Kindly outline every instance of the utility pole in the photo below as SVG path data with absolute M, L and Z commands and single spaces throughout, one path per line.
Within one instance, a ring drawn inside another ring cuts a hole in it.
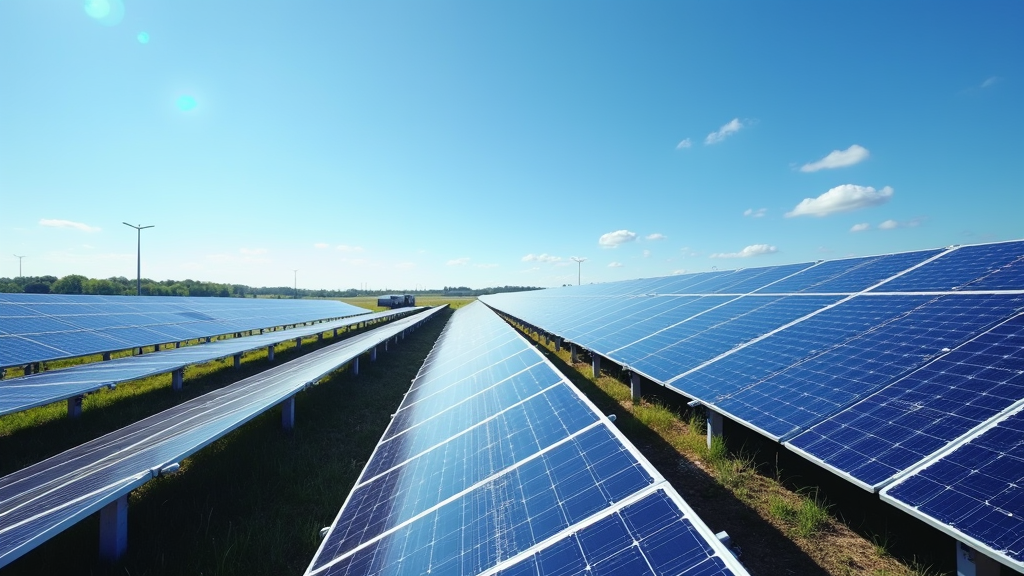
M 123 222 L 127 226 L 136 229 L 138 234 L 137 245 L 137 295 L 141 296 L 141 230 L 144 229 L 155 227 L 155 225 L 149 225 L 145 226 L 139 225 L 138 226 Z
M 293 269 L 294 277 L 294 288 L 293 299 L 297 299 L 297 273 L 298 269 Z
M 580 258 L 574 256 L 570 259 L 578 263 L 578 285 L 582 284 L 581 283 L 581 266 L 582 262 L 586 261 L 588 258 Z
M 22 277 L 22 259 L 26 256 L 20 256 L 15 254 L 13 255 L 19 259 L 19 277 Z

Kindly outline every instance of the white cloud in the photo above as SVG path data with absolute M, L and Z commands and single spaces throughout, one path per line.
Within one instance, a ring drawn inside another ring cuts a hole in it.
M 897 228 L 901 225 L 898 221 L 890 219 L 882 222 L 877 226 L 881 230 L 889 230 Z
M 870 223 L 859 223 L 854 225 L 850 228 L 850 232 L 860 232 L 868 230 L 870 227 Z
M 745 247 L 745 248 L 739 252 L 731 253 L 722 253 L 712 254 L 710 258 L 742 258 L 765 255 L 776 253 L 778 250 L 775 246 L 764 244 L 756 244 Z
M 616 268 L 623 267 L 623 264 L 619 262 L 614 262 L 614 261 L 610 263 L 609 262 L 608 267 L 612 268 Z
M 847 150 L 834 150 L 820 160 L 803 165 L 800 169 L 801 172 L 815 172 L 824 169 L 832 169 L 854 165 L 867 159 L 871 153 L 865 148 L 854 143 Z
M 982 89 L 989 88 L 995 85 L 1003 79 L 997 76 L 993 76 L 986 79 L 980 86 Z
M 624 229 L 604 234 L 599 238 L 599 244 L 606 248 L 614 248 L 622 244 L 635 241 L 637 237 L 636 233 Z
M 550 255 L 545 253 L 538 255 L 531 254 L 522 257 L 521 261 L 526 262 L 537 262 L 552 263 L 561 261 L 563 258 L 558 256 Z
M 244 255 L 251 256 L 262 255 L 268 253 L 268 249 L 262 248 L 251 249 L 247 248 L 242 248 L 238 251 Z
M 739 131 L 745 125 L 737 118 L 735 118 L 724 125 L 718 130 L 709 134 L 705 140 L 705 145 L 720 143 L 729 136 Z
M 469 263 L 470 259 L 469 257 L 463 257 L 459 258 L 450 260 L 445 264 L 448 266 L 460 266 L 465 265 Z
M 833 188 L 816 198 L 805 198 L 791 211 L 785 214 L 786 217 L 805 216 L 815 216 L 819 217 L 880 205 L 889 201 L 893 195 L 893 189 L 887 185 L 880 190 L 876 190 L 872 187 L 845 184 Z
M 646 236 L 645 239 L 649 241 L 656 241 L 663 240 L 667 238 L 666 236 L 660 233 L 653 233 Z
M 80 231 L 92 233 L 101 231 L 102 228 L 90 226 L 86 224 L 67 220 L 55 219 L 41 219 L 38 224 L 46 227 L 65 228 L 78 230 Z
M 879 224 L 878 227 L 881 230 L 890 230 L 900 228 L 914 228 L 920 226 L 925 220 L 925 218 L 914 218 L 907 221 L 887 220 Z
M 764 217 L 767 211 L 767 208 L 760 208 L 758 209 L 748 209 L 743 212 L 743 215 L 746 217 L 759 218 Z
M 678 143 L 676 147 L 677 150 L 682 149 L 686 149 L 692 147 L 692 142 L 690 138 L 686 138 Z
M 651 251 L 649 250 L 643 250 L 643 257 L 646 258 L 650 257 L 651 253 Z
M 347 245 L 341 244 L 343 245 L 339 245 L 334 248 L 338 251 L 349 253 L 354 252 L 362 252 L 364 249 L 360 246 L 353 246 Z
M 324 249 L 329 248 L 329 244 L 327 243 L 315 243 L 313 248 L 320 249 Z

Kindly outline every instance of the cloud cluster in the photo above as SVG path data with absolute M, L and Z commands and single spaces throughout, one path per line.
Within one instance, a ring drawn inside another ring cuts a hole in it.
M 447 261 L 446 266 L 461 266 L 465 265 L 469 263 L 470 259 L 469 257 L 462 257 Z
M 743 212 L 743 216 L 747 217 L 758 218 L 764 217 L 767 211 L 767 208 L 760 208 L 758 209 L 748 209 Z
M 744 258 L 772 254 L 778 252 L 778 250 L 776 246 L 765 244 L 754 244 L 746 247 L 739 252 L 729 253 L 721 253 L 711 254 L 710 258 Z
M 82 223 L 67 220 L 55 219 L 41 219 L 38 224 L 45 227 L 63 228 L 79 230 L 80 231 L 92 233 L 101 231 L 101 228 L 92 226 Z
M 814 172 L 825 169 L 832 169 L 854 165 L 867 159 L 871 153 L 865 148 L 853 143 L 847 150 L 834 150 L 826 156 L 820 160 L 803 165 L 800 169 L 801 172 Z
M 850 232 L 860 232 L 868 230 L 870 227 L 870 223 L 859 223 L 851 226 Z
M 705 145 L 717 144 L 725 140 L 729 136 L 736 133 L 744 127 L 744 124 L 737 118 L 735 118 L 724 125 L 718 130 L 709 134 L 705 140 Z
M 532 262 L 553 263 L 558 262 L 563 260 L 563 258 L 558 256 L 551 255 L 544 253 L 537 255 L 530 253 L 523 257 L 522 257 L 521 261 L 526 262 Z
M 653 233 L 646 236 L 645 239 L 649 241 L 656 241 L 668 239 L 666 235 L 659 233 Z
M 676 147 L 677 150 L 682 149 L 686 149 L 692 147 L 692 142 L 690 138 L 686 138 L 678 143 Z
M 622 244 L 635 241 L 637 237 L 636 233 L 624 229 L 604 234 L 599 238 L 599 243 L 602 247 L 609 248 L 615 248 Z
M 887 186 L 878 191 L 872 187 L 845 184 L 833 188 L 816 198 L 805 198 L 791 211 L 786 213 L 785 217 L 808 216 L 824 217 L 828 215 L 881 205 L 889 201 L 893 195 L 893 189 Z
M 875 227 L 880 230 L 891 230 L 903 228 L 914 228 L 920 226 L 925 220 L 925 218 L 914 218 L 907 221 L 899 221 L 892 219 L 885 220 Z M 861 232 L 871 229 L 870 223 L 859 223 L 850 228 L 850 232 Z
M 613 261 L 614 262 L 609 263 L 608 266 L 610 268 L 618 268 L 623 266 L 623 264 L 622 263 Z

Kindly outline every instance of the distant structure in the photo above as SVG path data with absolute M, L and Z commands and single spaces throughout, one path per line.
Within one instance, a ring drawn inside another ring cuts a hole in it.
M 395 308 L 408 307 L 415 306 L 415 296 L 410 294 L 403 295 L 386 295 L 378 297 L 378 306 L 394 309 Z

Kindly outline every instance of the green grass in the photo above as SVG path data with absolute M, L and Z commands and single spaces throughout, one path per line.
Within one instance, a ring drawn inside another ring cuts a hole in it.
M 318 530 L 330 525 L 451 312 L 446 310 L 387 351 L 379 353 L 377 362 L 362 361 L 359 377 L 343 369 L 296 397 L 296 427 L 291 436 L 280 431 L 280 411 L 274 408 L 182 462 L 182 470 L 174 476 L 153 480 L 129 495 L 129 549 L 125 560 L 113 567 L 96 563 L 98 520 L 94 514 L 5 568 L 5 574 L 130 574 L 134 576 L 170 574 L 298 574 L 304 570 L 319 544 Z M 70 436 L 65 442 L 73 446 L 101 433 L 100 422 L 109 427 L 114 420 L 135 420 L 120 413 L 158 410 L 167 396 L 173 403 L 224 384 L 200 384 L 203 379 L 237 380 L 238 371 L 210 366 L 210 373 L 195 379 L 188 373 L 184 395 L 172 395 L 168 386 L 111 402 L 109 409 L 86 409 L 78 422 L 63 418 L 0 439 L 0 452 L 5 455 L 15 441 L 50 450 L 62 434 Z M 278 363 L 294 357 L 291 351 L 277 354 Z M 299 351 L 316 349 L 311 343 Z
M 795 529 L 797 534 L 805 538 L 809 538 L 827 527 L 830 521 L 829 506 L 816 489 L 802 495 L 800 505 L 797 511 L 796 524 Z

